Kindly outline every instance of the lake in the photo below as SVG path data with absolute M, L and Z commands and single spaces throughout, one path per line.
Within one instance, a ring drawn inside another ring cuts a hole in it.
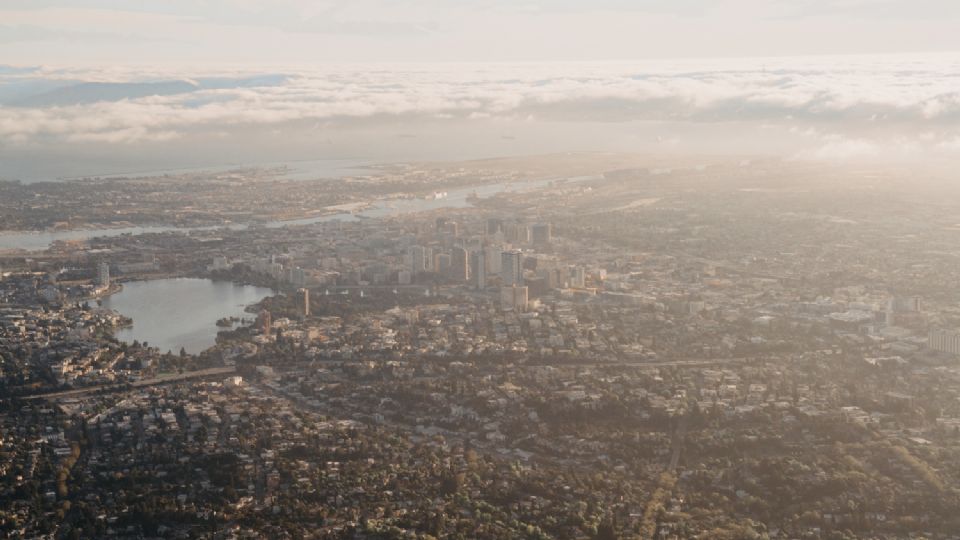
M 243 312 L 245 307 L 273 294 L 270 288 L 238 285 L 229 282 L 190 278 L 174 278 L 124 283 L 123 290 L 103 300 L 103 307 L 115 310 L 133 320 L 133 327 L 117 330 L 116 337 L 122 341 L 130 342 L 137 340 L 159 348 L 161 352 L 172 351 L 177 354 L 182 346 L 190 354 L 196 354 L 214 345 L 216 335 L 220 328 L 216 326 L 216 320 L 231 316 L 253 318 L 253 314 Z

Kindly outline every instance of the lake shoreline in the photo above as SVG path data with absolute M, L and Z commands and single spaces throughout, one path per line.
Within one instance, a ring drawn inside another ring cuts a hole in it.
M 221 328 L 215 323 L 225 318 L 250 318 L 245 309 L 276 293 L 273 289 L 247 285 L 239 285 L 230 281 L 193 277 L 167 278 L 126 281 L 122 291 L 104 299 L 101 305 L 133 320 L 130 327 L 118 329 L 114 335 L 118 340 L 130 343 L 134 341 L 147 342 L 164 352 L 170 350 L 175 352 L 183 348 L 190 354 L 198 354 L 216 345 L 216 337 Z

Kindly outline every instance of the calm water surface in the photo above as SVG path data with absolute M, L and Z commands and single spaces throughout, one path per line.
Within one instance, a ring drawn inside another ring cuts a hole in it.
M 216 320 L 231 316 L 251 318 L 255 316 L 244 312 L 244 308 L 273 293 L 269 288 L 236 285 L 228 282 L 189 278 L 175 278 L 125 283 L 122 291 L 103 300 L 103 305 L 133 319 L 133 326 L 116 332 L 117 339 L 128 342 L 136 340 L 158 347 L 161 352 L 172 351 L 177 354 L 182 346 L 190 353 L 196 354 L 214 345 L 217 332 Z

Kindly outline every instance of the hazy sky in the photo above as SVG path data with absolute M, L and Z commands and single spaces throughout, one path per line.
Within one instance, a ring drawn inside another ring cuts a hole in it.
M 890 53 L 960 50 L 960 3 L 955 0 L 163 0 L 1 0 L 0 13 L 0 63 L 63 65 L 223 63 L 292 63 L 376 61 L 561 61 L 582 60 Z
M 354 157 L 376 160 L 445 159 L 574 150 L 611 150 L 647 153 L 775 154 L 790 158 L 842 160 L 860 159 L 956 162 L 960 157 L 960 53 L 960 6 L 957 0 L 358 0 L 343 1 L 269 0 L 0 0 L 0 178 L 38 178 L 230 163 Z

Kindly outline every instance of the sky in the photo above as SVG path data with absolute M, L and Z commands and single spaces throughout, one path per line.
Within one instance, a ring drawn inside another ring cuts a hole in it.
M 529 61 L 618 60 L 833 54 L 879 54 L 960 50 L 960 3 L 953 0 L 158 0 L 3 0 L 0 4 L 0 41 L 6 63 L 57 65 L 228 63 L 235 64 L 340 62 Z
M 101 65 L 106 62 L 144 64 L 225 63 L 234 64 L 339 62 L 532 61 L 613 60 L 836 54 L 877 54 L 960 50 L 960 4 L 953 0 L 161 0 L 3 0 L 0 4 L 0 37 L 6 62 L 54 65 Z
M 852 160 L 953 160 L 960 156 L 960 25 L 960 2 L 943 0 L 319 0 L 0 0 L 0 178 L 31 179 L 258 161 L 331 158 L 371 160 L 450 159 L 571 150 L 607 150 L 656 153 L 773 154 L 793 159 Z

